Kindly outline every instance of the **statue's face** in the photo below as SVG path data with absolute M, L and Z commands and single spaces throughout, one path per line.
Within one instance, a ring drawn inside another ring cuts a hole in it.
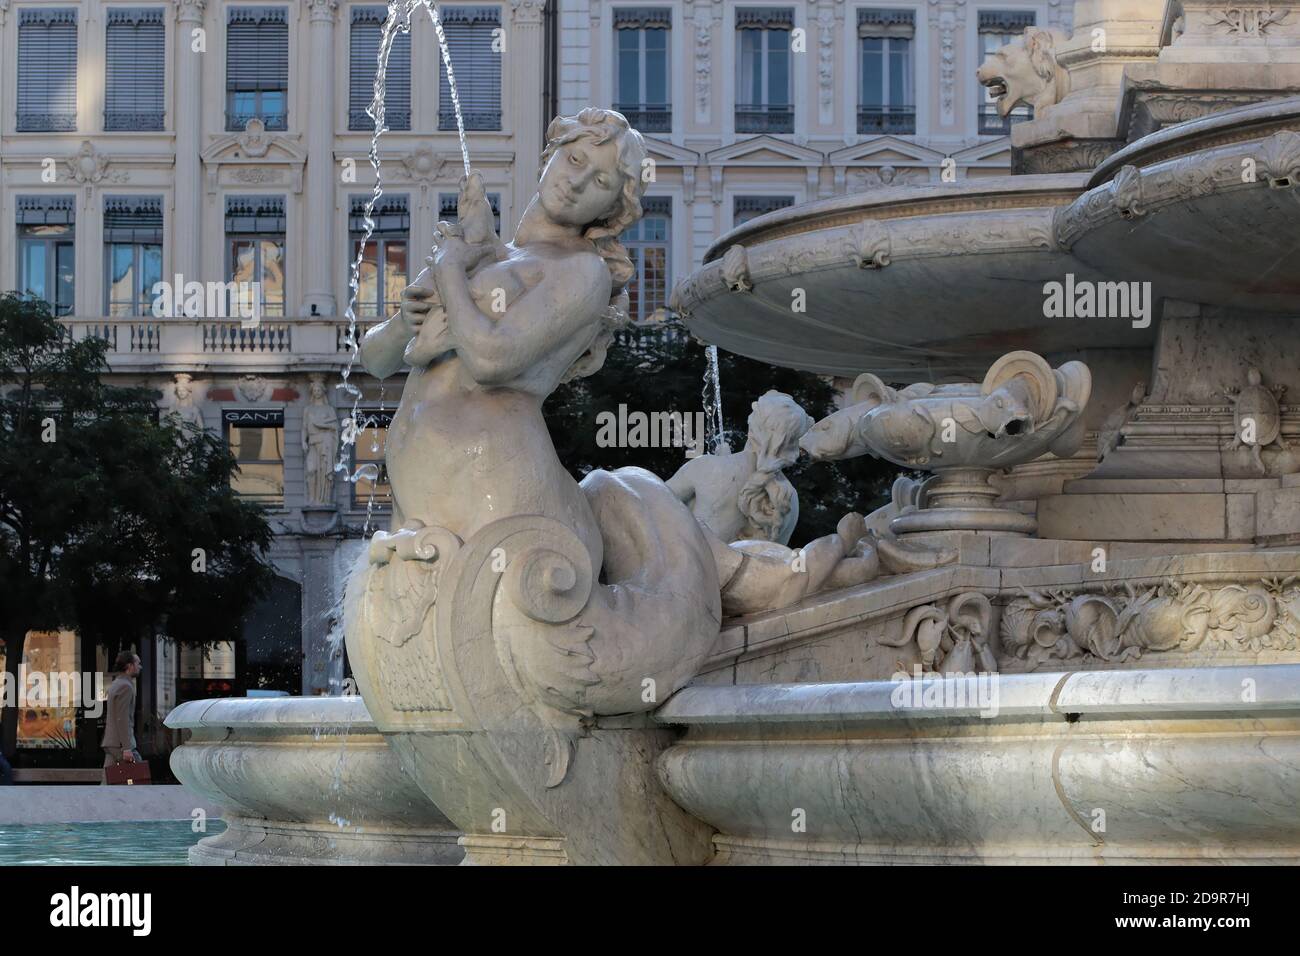
M 607 217 L 615 206 L 622 190 L 623 182 L 617 167 L 617 147 L 612 140 L 597 145 L 592 139 L 584 137 L 564 145 L 555 152 L 544 169 L 538 192 L 540 204 L 551 220 L 564 225 L 583 227 Z
M 189 385 L 185 383 L 178 383 L 175 387 L 175 393 L 178 399 L 183 399 L 188 398 L 191 393 L 191 389 Z
M 325 388 L 322 383 L 316 382 L 311 385 L 311 391 L 310 393 L 313 399 L 318 400 L 323 399 L 325 395 Z

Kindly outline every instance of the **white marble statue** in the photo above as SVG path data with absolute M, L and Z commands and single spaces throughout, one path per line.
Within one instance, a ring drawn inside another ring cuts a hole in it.
M 334 461 L 338 450 L 339 428 L 337 414 L 329 403 L 322 375 L 312 375 L 310 389 L 310 403 L 304 411 L 302 431 L 302 447 L 304 454 L 305 488 L 307 504 L 325 506 L 332 504 L 333 474 Z
M 748 539 L 787 544 L 799 518 L 798 495 L 782 470 L 794 464 L 800 453 L 798 442 L 814 421 L 789 395 L 772 390 L 752 403 L 746 444 L 740 451 L 726 455 L 705 454 L 688 461 L 668 481 L 669 488 L 690 508 L 698 521 L 726 543 Z
M 1021 37 L 995 51 L 981 64 L 976 73 L 977 80 L 994 96 L 999 114 L 1004 118 L 1019 105 L 1028 104 L 1039 112 L 1062 101 L 1070 91 L 1069 72 L 1057 63 L 1056 52 L 1067 38 L 1059 31 L 1028 26 Z

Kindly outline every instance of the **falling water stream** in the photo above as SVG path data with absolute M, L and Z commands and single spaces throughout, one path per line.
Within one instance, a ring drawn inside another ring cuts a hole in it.
M 350 351 L 338 388 L 351 399 L 351 414 L 344 422 L 336 471 L 344 473 L 351 484 L 368 479 L 370 487 L 362 540 L 370 536 L 374 508 L 375 488 L 381 473 L 377 462 L 367 462 L 352 469 L 349 450 L 363 431 L 372 431 L 371 452 L 378 453 L 378 420 L 375 415 L 361 416 L 362 390 L 349 381 L 360 352 L 356 308 L 365 249 L 374 232 L 373 210 L 383 194 L 379 141 L 387 130 L 385 104 L 387 66 L 392 46 L 399 33 L 410 34 L 412 13 L 421 6 L 427 10 L 435 30 L 454 111 L 465 176 L 469 176 L 471 168 L 463 117 L 448 42 L 433 0 L 390 0 L 378 50 L 372 100 L 366 113 L 375 121 L 368 156 L 376 180 L 363 212 L 363 233 L 350 272 L 348 304 L 345 313 L 348 323 L 347 341 Z M 706 434 L 713 434 L 713 452 L 724 451 L 724 443 L 717 347 L 709 346 L 703 398 L 706 417 Z M 344 771 L 347 741 L 350 730 L 350 721 L 338 727 L 318 727 L 317 735 L 336 733 L 340 738 L 339 757 L 332 775 L 331 790 L 335 793 L 342 809 Z M 341 598 L 333 610 L 335 622 L 330 635 L 331 652 L 342 654 Z M 353 826 L 341 813 L 331 813 L 330 820 L 343 830 Z M 425 277 L 427 267 L 413 280 L 418 283 Z M 381 384 L 379 413 L 383 411 L 383 393 Z
M 724 429 L 721 404 L 720 375 L 717 346 L 709 344 L 706 348 L 706 366 L 702 394 L 705 416 L 705 444 L 708 451 L 714 454 L 726 453 L 728 449 L 725 443 Z M 712 444 L 707 440 L 711 434 Z
M 379 421 L 375 415 L 361 416 L 362 391 L 350 382 L 351 373 L 360 353 L 356 306 L 365 251 L 374 231 L 373 210 L 383 194 L 379 145 L 382 134 L 387 132 L 385 103 L 387 66 L 393 43 L 399 33 L 410 34 L 412 14 L 419 5 L 427 9 L 437 37 L 455 115 L 464 170 L 467 177 L 471 168 L 462 112 L 448 45 L 441 20 L 431 0 L 390 0 L 378 51 L 372 101 L 366 112 L 375 121 L 368 157 L 376 178 L 372 193 L 364 208 L 362 237 L 350 271 L 349 298 L 345 314 L 348 321 L 347 344 L 351 349 L 338 388 L 351 399 L 351 413 L 344 423 L 335 471 L 344 473 L 351 484 L 367 479 L 370 483 L 362 541 L 370 536 L 380 469 L 376 462 L 367 462 L 351 470 L 349 450 L 363 431 L 371 431 L 371 453 L 379 453 L 378 435 Z M 351 728 L 351 717 L 338 727 L 318 727 L 315 736 L 337 735 L 340 740 L 339 754 L 332 773 L 330 787 L 340 809 L 331 813 L 328 820 L 342 830 L 351 828 L 360 832 L 345 815 L 343 783 L 347 743 Z M 343 637 L 342 618 L 342 597 L 331 610 L 334 623 L 329 636 L 330 653 L 341 658 Z M 380 382 L 379 413 L 383 412 L 383 386 Z M 423 270 L 416 281 L 425 277 Z
M 374 508 L 374 490 L 381 473 L 377 462 L 368 462 L 351 469 L 349 450 L 362 431 L 371 430 L 372 453 L 378 453 L 378 421 L 375 416 L 362 416 L 360 405 L 363 396 L 361 390 L 350 382 L 351 373 L 360 352 L 355 306 L 359 292 L 360 274 L 366 248 L 374 232 L 373 209 L 383 194 L 379 141 L 388 128 L 386 124 L 386 72 L 391 49 L 398 33 L 410 34 L 412 13 L 422 5 L 429 14 L 436 34 L 452 100 L 465 176 L 469 175 L 471 168 L 462 112 L 448 45 L 441 20 L 431 0 L 389 0 L 387 18 L 382 29 L 371 103 L 366 112 L 375 121 L 368 157 L 375 176 L 375 183 L 363 214 L 363 235 L 350 271 L 349 299 L 345 314 L 348 321 L 347 343 L 351 350 L 338 388 L 352 400 L 351 416 L 344 421 L 336 471 L 345 473 L 350 483 L 368 479 L 370 485 L 363 539 L 370 534 Z M 416 282 L 422 281 L 428 268 L 416 276 Z M 382 382 L 379 412 L 383 411 Z

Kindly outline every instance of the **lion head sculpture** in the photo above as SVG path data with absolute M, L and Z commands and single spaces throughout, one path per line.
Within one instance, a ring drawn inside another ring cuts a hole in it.
M 1056 60 L 1056 47 L 1067 38 L 1057 31 L 1028 26 L 1019 40 L 1002 47 L 988 57 L 977 70 L 976 78 L 995 97 L 999 114 L 1005 118 L 1018 104 L 1026 103 L 1038 111 L 1058 103 L 1069 93 L 1069 74 Z

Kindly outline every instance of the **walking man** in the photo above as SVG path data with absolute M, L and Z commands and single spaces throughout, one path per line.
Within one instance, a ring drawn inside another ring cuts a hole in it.
M 133 763 L 142 759 L 137 751 L 134 724 L 136 690 L 135 681 L 142 669 L 140 658 L 131 651 L 122 651 L 116 658 L 115 669 L 119 674 L 108 690 L 106 730 L 102 742 L 102 747 L 105 752 L 105 769 L 122 761 Z

